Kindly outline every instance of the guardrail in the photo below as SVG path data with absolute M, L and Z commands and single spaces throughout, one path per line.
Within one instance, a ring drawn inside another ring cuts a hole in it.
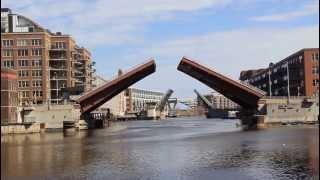
M 240 80 L 237 80 L 237 82 L 247 87 L 248 88 L 249 88 L 258 92 L 264 95 L 268 94 L 264 91 L 250 84 Z

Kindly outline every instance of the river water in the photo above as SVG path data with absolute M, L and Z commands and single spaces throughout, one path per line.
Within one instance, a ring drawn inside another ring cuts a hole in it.
M 242 131 L 236 126 L 237 120 L 226 120 L 197 118 L 177 119 L 158 121 L 135 121 L 116 123 L 112 128 L 78 132 L 73 136 L 65 136 L 62 132 L 24 135 L 1 136 L 1 179 L 107 179 L 114 180 L 157 179 L 170 180 L 179 179 L 188 180 L 194 179 L 198 180 L 203 179 L 207 180 L 218 179 L 228 180 L 273 179 L 319 179 L 319 126 L 289 126 L 256 131 Z

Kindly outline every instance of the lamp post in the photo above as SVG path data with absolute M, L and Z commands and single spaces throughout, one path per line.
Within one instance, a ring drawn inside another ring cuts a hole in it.
M 300 95 L 300 86 L 297 87 L 298 92 L 297 94 L 299 98 Z
M 269 96 L 271 97 L 272 96 L 271 85 L 272 85 L 271 78 L 271 74 L 270 67 L 268 72 L 269 82 Z
M 287 85 L 288 99 L 288 103 L 290 99 L 290 85 L 289 81 L 290 83 L 289 72 L 289 62 L 287 62 Z
M 269 95 L 271 98 L 272 94 L 272 88 L 271 85 L 272 87 L 271 74 L 271 68 L 273 67 L 273 63 L 269 63 L 268 77 L 269 79 Z

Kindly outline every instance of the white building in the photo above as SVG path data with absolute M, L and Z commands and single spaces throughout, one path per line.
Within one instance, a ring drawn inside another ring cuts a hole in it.
M 219 93 L 215 92 L 212 92 L 212 93 L 204 95 L 212 104 L 215 109 L 235 109 L 239 108 L 239 105 L 227 98 Z
M 124 91 L 122 92 L 108 101 L 104 104 L 99 107 L 98 110 L 99 111 L 107 111 L 107 109 L 110 109 L 110 111 L 113 115 L 118 116 L 122 116 L 125 114 L 126 108 L 126 101 L 124 93 Z M 105 79 L 100 76 L 97 75 L 95 80 L 94 83 L 96 86 L 97 87 L 98 87 L 108 82 L 109 81 Z
M 164 93 L 151 91 L 147 90 L 138 89 L 134 88 L 128 88 L 125 93 L 126 99 L 126 109 L 127 113 L 130 112 L 140 112 L 144 110 L 147 110 L 147 105 L 151 103 L 154 103 L 159 104 L 159 103 L 164 95 Z

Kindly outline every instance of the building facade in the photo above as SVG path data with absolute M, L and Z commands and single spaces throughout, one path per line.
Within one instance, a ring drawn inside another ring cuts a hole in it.
M 87 49 L 78 46 L 73 38 L 69 35 L 62 34 L 61 32 L 53 33 L 37 24 L 37 23 L 24 16 L 12 13 L 10 9 L 5 8 L 1 10 L 1 66 L 7 68 L 16 70 L 18 75 L 18 82 L 19 102 L 23 104 L 35 103 L 38 104 L 50 102 L 53 103 L 63 103 L 62 88 L 78 87 L 83 92 L 91 89 L 95 71 L 93 67 L 94 63 L 91 59 L 91 54 Z
M 214 109 L 239 109 L 239 105 L 235 103 L 229 99 L 222 95 L 218 93 L 214 92 L 212 92 L 212 93 L 204 95 L 203 96 L 208 99 L 208 101 L 212 104 Z M 198 96 L 198 104 L 201 106 L 203 106 L 202 101 L 201 101 Z
M 16 123 L 17 123 L 17 111 L 18 101 L 17 82 L 17 76 L 16 71 L 9 69 L 7 69 L 1 68 L 1 125 L 5 124 Z
M 266 92 L 268 96 L 310 96 L 319 96 L 319 48 L 309 48 L 307 49 L 303 49 L 274 64 L 270 63 L 269 67 L 264 69 L 254 70 L 242 71 L 240 75 L 240 80 L 244 81 L 253 85 Z
M 134 88 L 127 88 L 129 89 L 125 90 L 126 106 L 126 113 L 137 112 L 139 112 L 147 110 L 148 106 L 148 104 L 153 103 L 159 104 L 161 100 L 164 95 L 164 93 L 151 91 L 147 90 L 138 89 Z

